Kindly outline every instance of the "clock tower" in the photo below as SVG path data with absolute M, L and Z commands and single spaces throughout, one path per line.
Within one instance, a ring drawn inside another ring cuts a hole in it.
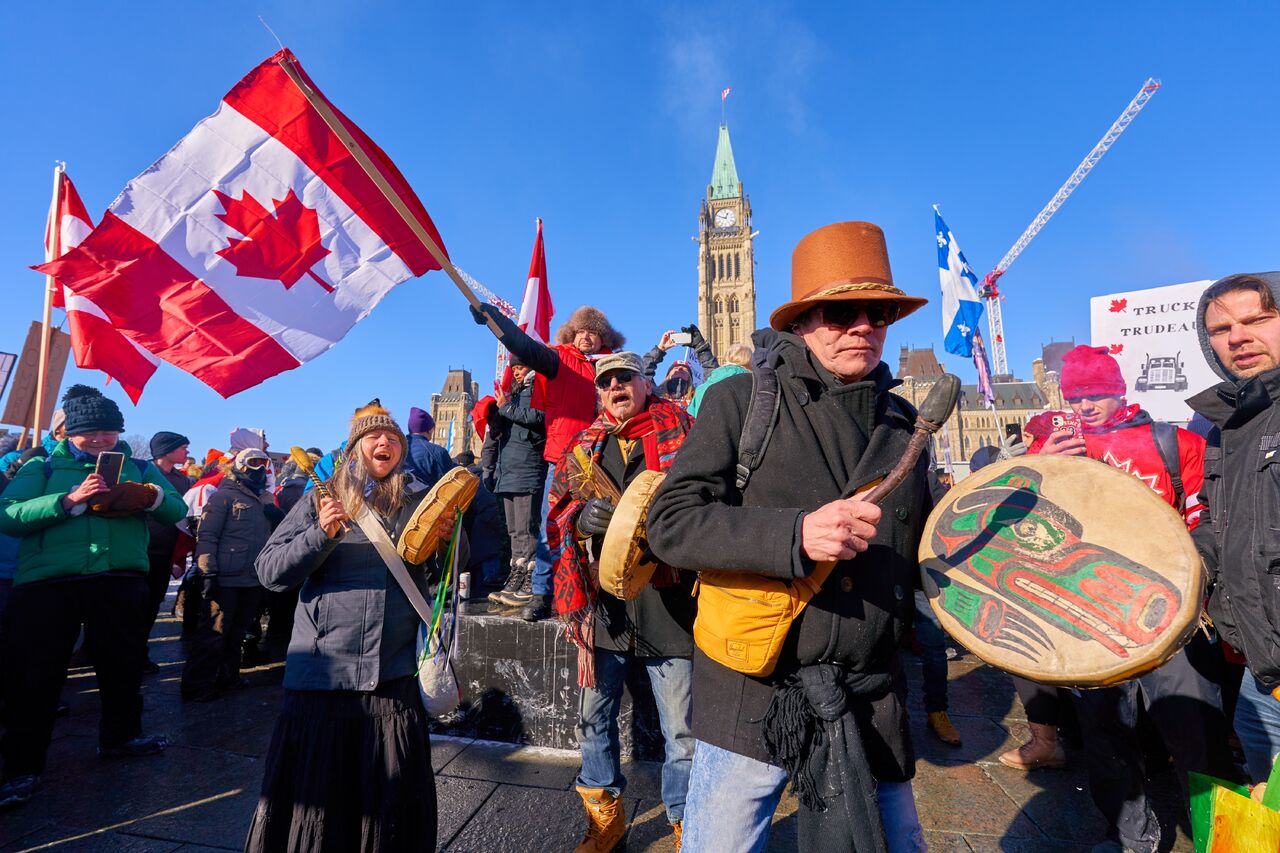
M 723 363 L 730 345 L 749 342 L 751 333 L 756 329 L 754 269 L 750 205 L 737 174 L 727 126 L 722 123 L 719 132 L 712 178 L 700 207 L 699 224 L 698 323 L 717 358 Z

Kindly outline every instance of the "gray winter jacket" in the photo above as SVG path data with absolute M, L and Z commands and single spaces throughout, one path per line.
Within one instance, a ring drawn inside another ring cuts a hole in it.
M 270 535 L 271 531 L 263 498 L 238 480 L 233 472 L 227 474 L 206 504 L 199 527 L 195 554 L 199 571 L 203 574 L 216 575 L 220 587 L 249 588 L 260 585 L 253 564 Z
M 357 526 L 331 540 L 319 526 L 314 489 L 296 504 L 272 536 L 257 560 L 258 577 L 269 590 L 284 591 L 302 583 L 286 660 L 284 687 L 295 690 L 345 690 L 372 691 L 382 682 L 411 675 L 416 671 L 415 642 L 420 619 L 375 549 Z M 417 504 L 427 495 L 427 488 L 415 480 L 410 487 L 412 497 L 388 529 L 391 540 L 396 543 Z M 434 557 L 423 566 L 407 568 L 419 588 L 430 601 L 430 585 L 438 573 Z M 467 559 L 465 534 L 459 559 L 464 566 Z

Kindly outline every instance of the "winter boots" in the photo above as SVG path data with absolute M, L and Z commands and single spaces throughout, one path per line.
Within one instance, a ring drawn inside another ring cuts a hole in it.
M 513 560 L 507 581 L 502 590 L 491 593 L 487 598 L 491 603 L 505 607 L 524 607 L 532 598 L 532 575 L 536 561 L 531 559 L 526 561 L 518 560 Z
M 1060 768 L 1065 766 L 1066 762 L 1064 751 L 1058 737 L 1057 727 L 1053 725 L 1029 723 L 1031 739 L 1020 747 L 1010 750 L 999 756 L 1000 764 L 1020 770 L 1030 770 L 1042 768 Z
M 625 829 L 625 818 L 623 805 L 621 800 L 610 795 L 605 789 L 577 787 L 576 789 L 582 798 L 587 815 L 588 823 L 586 834 L 573 853 L 610 853 L 622 839 Z
M 927 727 L 943 742 L 954 747 L 960 747 L 962 743 L 961 736 L 950 719 L 946 711 L 932 711 L 927 713 Z

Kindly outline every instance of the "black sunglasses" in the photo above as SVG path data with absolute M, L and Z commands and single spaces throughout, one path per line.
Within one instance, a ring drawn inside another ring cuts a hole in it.
M 895 322 L 898 318 L 901 310 L 899 304 L 891 301 L 840 301 L 824 303 L 821 307 L 822 322 L 826 325 L 847 328 L 855 324 L 861 314 L 865 311 L 868 323 L 874 328 L 881 328 Z
M 635 371 L 629 370 L 618 370 L 611 371 L 601 376 L 596 378 L 595 383 L 598 389 L 604 390 L 610 387 L 614 378 L 617 378 L 619 384 L 626 384 L 630 382 L 638 375 Z

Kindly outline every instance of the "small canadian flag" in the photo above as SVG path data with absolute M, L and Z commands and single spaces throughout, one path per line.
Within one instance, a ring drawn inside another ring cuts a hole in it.
M 103 311 L 90 298 L 68 291 L 59 285 L 54 288 L 52 304 L 66 310 L 72 350 L 76 365 L 81 368 L 101 370 L 120 384 L 132 401 L 136 404 L 146 383 L 157 369 L 158 359 L 118 331 Z M 53 260 L 79 245 L 92 230 L 93 226 L 84 204 L 71 181 L 64 173 L 60 173 L 54 202 L 46 230 L 45 244 L 47 260 Z
M 554 308 L 549 291 L 543 235 L 542 221 L 540 217 L 537 221 L 537 231 L 526 285 L 517 325 L 531 337 L 545 344 L 550 344 L 550 324 L 554 314 Z
M 129 183 L 92 232 L 74 250 L 38 268 L 56 277 L 70 292 L 91 300 L 126 337 L 228 396 L 315 358 L 333 346 L 397 284 L 441 266 L 448 254 L 423 205 L 390 159 L 318 90 L 289 50 L 283 49 L 252 70 L 222 98 L 217 109 L 152 166 Z

